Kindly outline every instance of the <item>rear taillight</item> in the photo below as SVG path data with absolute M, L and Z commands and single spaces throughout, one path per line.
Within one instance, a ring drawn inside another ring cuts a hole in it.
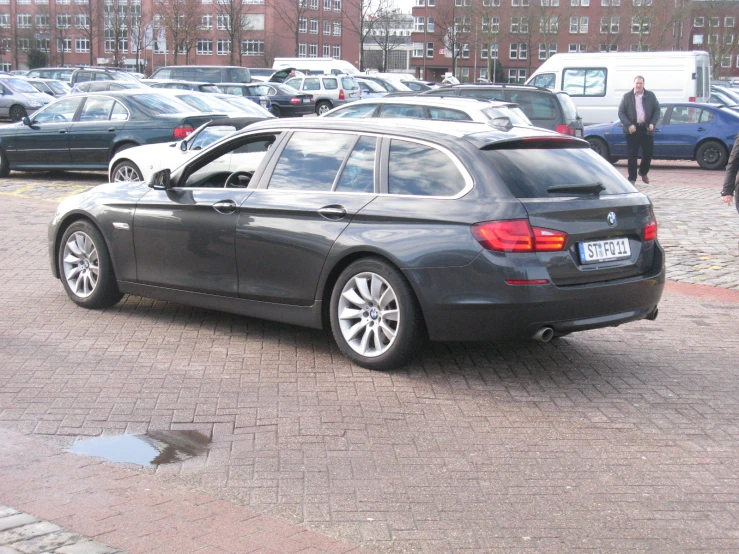
M 340 100 L 344 100 L 345 98 L 345 94 L 343 89 L 340 89 L 339 94 L 339 98 Z
M 494 251 L 505 252 L 543 252 L 563 250 L 567 239 L 567 234 L 560 231 L 535 227 L 531 227 L 528 220 L 507 220 L 474 224 L 471 229 L 473 236 L 486 248 Z
M 575 130 L 567 125 L 565 124 L 560 124 L 556 126 L 556 132 L 567 135 L 574 136 L 575 136 Z
M 689 97 L 689 102 L 696 102 L 696 97 Z
M 194 127 L 183 125 L 178 125 L 174 130 L 174 138 L 179 139 L 185 138 L 194 131 Z
M 292 99 L 291 97 L 290 104 L 296 105 L 294 104 L 302 104 L 302 100 L 301 99 L 297 97 L 293 97 Z
M 644 240 L 647 241 L 655 240 L 657 238 L 658 226 L 655 218 L 653 217 L 647 224 L 644 229 Z

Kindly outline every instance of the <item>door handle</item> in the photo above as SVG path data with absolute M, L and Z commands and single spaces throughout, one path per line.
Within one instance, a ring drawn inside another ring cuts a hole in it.
M 67 130 L 61 130 L 60 129 L 59 134 L 66 134 L 67 132 Z
M 340 220 L 344 218 L 347 214 L 346 210 L 343 206 L 339 205 L 330 205 L 320 208 L 318 211 L 319 214 L 326 219 L 333 220 Z
M 701 127 L 697 128 L 697 131 L 701 132 L 706 130 L 704 129 L 706 128 Z
M 115 132 L 117 129 L 114 127 L 112 127 L 107 129 L 109 130 L 107 131 L 111 132 Z
M 237 205 L 235 201 L 231 200 L 223 200 L 213 204 L 213 209 L 218 212 L 222 214 L 231 214 L 236 211 Z

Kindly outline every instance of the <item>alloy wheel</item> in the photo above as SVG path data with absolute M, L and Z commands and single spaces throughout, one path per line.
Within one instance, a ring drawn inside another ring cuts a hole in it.
M 63 265 L 64 277 L 71 291 L 80 298 L 87 298 L 94 292 L 98 282 L 99 272 L 99 262 L 98 253 L 93 241 L 87 234 L 78 231 L 70 235 L 65 245 L 62 259 Z
M 141 177 L 136 169 L 126 164 L 124 164 L 117 167 L 113 176 L 113 182 L 130 182 L 141 181 Z

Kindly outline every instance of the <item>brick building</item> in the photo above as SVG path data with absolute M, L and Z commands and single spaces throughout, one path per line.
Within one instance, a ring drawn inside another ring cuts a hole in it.
M 739 1 L 707 0 L 418 0 L 413 8 L 414 28 L 412 36 L 411 69 L 428 80 L 440 81 L 446 73 L 454 73 L 463 83 L 487 78 L 495 71 L 496 79 L 523 82 L 551 55 L 558 52 L 586 52 L 693 50 L 707 50 L 712 54 L 714 79 L 739 77 Z
M 232 0 L 0 0 L 0 70 L 26 68 L 28 52 L 36 49 L 46 54 L 49 66 L 108 65 L 126 67 L 147 73 L 166 64 L 239 65 L 250 67 L 271 66 L 273 59 L 279 56 L 331 57 L 347 60 L 356 65 L 359 61 L 359 39 L 346 22 L 357 18 L 355 6 L 342 0 Z

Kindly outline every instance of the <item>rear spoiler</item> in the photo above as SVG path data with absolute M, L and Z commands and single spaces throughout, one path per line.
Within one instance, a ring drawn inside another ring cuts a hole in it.
M 551 137 L 522 137 L 506 139 L 485 145 L 480 150 L 537 149 L 554 149 L 577 148 L 590 148 L 590 144 L 585 140 L 568 136 L 557 137 L 553 136 Z

